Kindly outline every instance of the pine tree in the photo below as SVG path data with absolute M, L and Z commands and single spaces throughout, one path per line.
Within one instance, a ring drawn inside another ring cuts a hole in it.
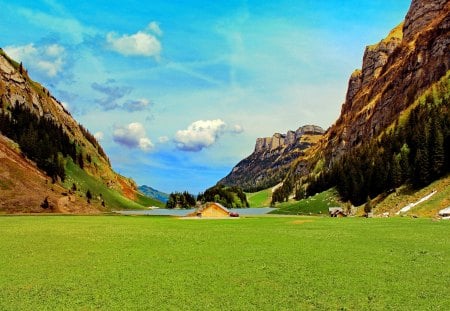
M 402 171 L 400 161 L 400 156 L 394 154 L 392 158 L 392 159 L 390 167 L 390 172 L 389 177 L 390 175 L 389 186 L 392 188 L 396 188 L 400 186 L 402 182 Z
M 430 137 L 429 147 L 430 163 L 430 173 L 432 180 L 436 179 L 442 175 L 443 173 L 445 163 L 444 140 L 443 134 L 436 123 L 437 122 L 433 122 Z

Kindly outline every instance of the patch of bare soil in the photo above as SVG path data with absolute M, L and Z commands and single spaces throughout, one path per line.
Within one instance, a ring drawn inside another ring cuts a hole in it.
M 93 205 L 88 204 L 84 199 L 69 194 L 66 189 L 56 183 L 52 184 L 51 179 L 38 169 L 36 165 L 21 155 L 14 143 L 0 134 L 0 212 L 5 213 L 99 213 L 99 208 Z

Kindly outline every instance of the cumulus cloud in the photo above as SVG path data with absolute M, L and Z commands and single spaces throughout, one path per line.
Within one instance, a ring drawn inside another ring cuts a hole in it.
M 138 148 L 144 151 L 150 151 L 154 146 L 150 139 L 147 137 L 146 132 L 144 127 L 141 123 L 135 122 L 124 126 L 115 126 L 113 133 L 113 140 L 117 143 L 125 146 L 132 149 L 134 148 Z
M 95 82 L 91 84 L 91 88 L 105 95 L 103 98 L 94 100 L 105 110 L 112 110 L 120 107 L 118 100 L 122 99 L 125 96 L 129 94 L 132 90 L 132 88 L 124 86 L 120 86 L 114 85 L 114 81 L 107 81 L 106 83 L 102 84 Z
M 226 125 L 220 118 L 215 120 L 201 120 L 193 122 L 186 130 L 180 130 L 176 132 L 175 139 L 176 145 L 178 149 L 185 151 L 190 151 L 197 152 L 214 144 L 217 140 L 224 132 Z
M 62 71 L 65 64 L 66 53 L 64 47 L 58 44 L 52 44 L 40 46 L 36 46 L 33 42 L 29 44 L 20 46 L 6 46 L 4 49 L 8 55 L 17 61 L 22 62 L 26 67 L 39 72 L 50 78 L 54 78 L 56 76 Z
M 114 32 L 107 33 L 106 40 L 109 48 L 118 53 L 127 56 L 141 56 L 158 58 L 162 48 L 161 43 L 157 37 L 162 35 L 162 32 L 157 22 L 151 22 L 145 30 L 141 30 L 134 34 L 127 34 L 119 35 Z

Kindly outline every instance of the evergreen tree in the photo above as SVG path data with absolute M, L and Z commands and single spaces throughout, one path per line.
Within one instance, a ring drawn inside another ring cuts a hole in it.
M 400 162 L 400 157 L 401 156 L 393 154 L 392 159 L 390 167 L 389 182 L 389 186 L 394 189 L 400 186 L 402 182 L 402 170 Z
M 437 124 L 437 122 L 433 122 L 430 137 L 429 147 L 430 161 L 430 169 L 431 179 L 435 179 L 439 178 L 442 174 L 444 169 L 445 161 L 444 142 L 444 138 L 442 133 Z

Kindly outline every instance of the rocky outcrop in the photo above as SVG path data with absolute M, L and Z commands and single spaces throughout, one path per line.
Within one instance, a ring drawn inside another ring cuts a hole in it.
M 343 104 L 340 117 L 328 132 L 325 147 L 327 154 L 334 159 L 351 148 L 378 135 L 398 118 L 399 114 L 413 104 L 423 91 L 436 82 L 450 69 L 450 32 L 450 2 L 439 0 L 414 0 L 404 22 L 392 30 L 388 36 L 377 44 L 367 47 L 363 58 L 362 69 L 354 72 L 349 79 L 348 89 L 345 103 Z
M 378 78 L 383 66 L 386 64 L 389 57 L 393 52 L 397 46 L 399 46 L 402 40 L 402 28 L 403 24 L 400 24 L 390 32 L 388 36 L 377 44 L 366 47 L 365 52 L 363 57 L 362 70 L 362 78 L 361 88 L 366 86 L 375 79 Z
M 324 131 L 321 127 L 313 125 L 307 125 L 301 127 L 295 131 L 290 130 L 286 134 L 276 133 L 271 137 L 257 138 L 254 151 L 250 156 L 238 163 L 226 177 L 222 179 L 219 183 L 229 186 L 239 186 L 248 191 L 253 191 L 270 187 L 280 182 L 293 162 L 304 154 L 307 149 L 316 144 L 319 139 L 323 136 Z
M 415 36 L 419 34 L 432 24 L 435 20 L 439 18 L 446 9 L 448 9 L 448 0 L 413 0 L 411 4 L 410 8 L 406 16 L 404 25 L 403 30 L 404 36 L 404 40 L 408 42 L 413 40 Z
M 271 151 L 280 148 L 285 148 L 294 145 L 305 135 L 320 135 L 324 134 L 324 130 L 321 127 L 313 125 L 306 125 L 294 131 L 289 130 L 286 134 L 275 133 L 272 137 L 257 138 L 255 146 L 255 152 L 261 152 L 265 150 Z

